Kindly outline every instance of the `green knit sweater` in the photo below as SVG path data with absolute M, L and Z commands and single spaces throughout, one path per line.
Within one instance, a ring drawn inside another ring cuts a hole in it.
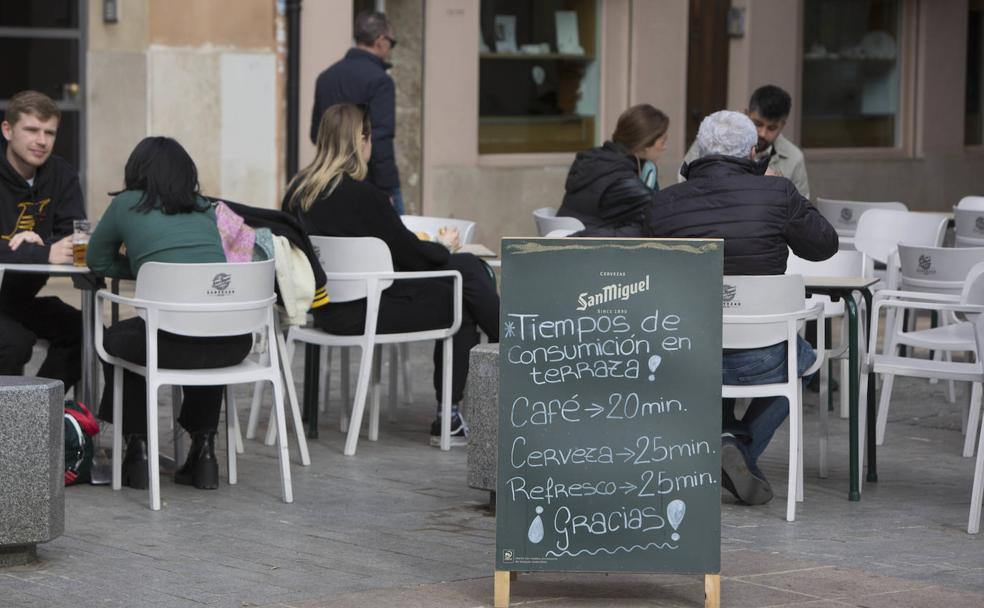
M 98 223 L 89 243 L 86 260 L 89 267 L 95 272 L 106 276 L 122 278 L 134 278 L 143 264 L 150 261 L 170 263 L 209 263 L 226 261 L 217 227 L 214 209 L 204 198 L 200 200 L 202 207 L 208 205 L 207 211 L 167 215 L 157 209 L 145 213 L 134 210 L 143 193 L 139 191 L 125 191 L 114 198 Z M 126 255 L 120 253 L 120 245 L 126 245 Z

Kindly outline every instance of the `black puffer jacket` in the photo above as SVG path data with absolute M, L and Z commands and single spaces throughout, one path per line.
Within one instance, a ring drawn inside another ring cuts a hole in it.
M 838 238 L 834 229 L 787 178 L 760 175 L 764 168 L 749 160 L 720 156 L 709 156 L 685 165 L 682 173 L 688 180 L 659 191 L 653 203 L 645 209 L 642 222 L 615 230 L 587 230 L 578 235 L 662 238 L 724 238 L 724 275 L 772 275 L 785 273 L 789 248 L 798 256 L 811 261 L 825 260 L 838 251 Z
M 578 153 L 567 177 L 563 202 L 557 215 L 576 217 L 588 228 L 617 225 L 635 221 L 641 208 L 653 200 L 654 193 L 639 179 L 637 159 L 617 143 L 609 141 L 602 146 Z

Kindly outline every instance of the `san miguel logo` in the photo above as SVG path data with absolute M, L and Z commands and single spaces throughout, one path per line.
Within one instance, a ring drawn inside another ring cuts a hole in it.
M 984 233 L 984 217 L 979 216 L 975 220 L 974 224 L 975 232 Z
M 231 275 L 224 273 L 217 273 L 212 280 L 211 289 L 206 291 L 207 295 L 220 296 L 225 296 L 235 294 L 235 289 L 229 289 L 231 282 Z
M 590 295 L 586 292 L 580 293 L 577 298 L 577 311 L 584 311 L 589 307 L 596 306 L 618 300 L 627 300 L 633 295 L 643 292 L 650 291 L 651 286 L 650 279 L 650 275 L 647 274 L 645 279 L 636 282 L 619 284 L 615 283 L 604 286 L 600 292 Z
M 931 270 L 932 265 L 932 261 L 931 256 L 925 255 L 920 255 L 918 259 L 918 271 L 922 274 L 935 274 L 935 271 Z
M 737 291 L 737 286 L 724 284 L 722 294 L 722 307 L 729 308 L 737 307 L 741 305 L 740 301 L 736 301 Z
M 853 210 L 847 207 L 843 207 L 840 212 L 840 217 L 843 222 L 847 223 L 851 223 L 853 215 Z

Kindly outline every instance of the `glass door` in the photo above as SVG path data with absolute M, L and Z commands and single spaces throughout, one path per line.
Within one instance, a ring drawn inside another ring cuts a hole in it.
M 27 89 L 37 90 L 49 96 L 56 102 L 62 113 L 54 153 L 69 161 L 84 177 L 84 59 L 85 55 L 84 32 L 84 20 L 86 0 L 33 0 L 13 2 L 0 2 L 0 74 L 0 111 L 5 112 L 9 98 L 19 91 Z

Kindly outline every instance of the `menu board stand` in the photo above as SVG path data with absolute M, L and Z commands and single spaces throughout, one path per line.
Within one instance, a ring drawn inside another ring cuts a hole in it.
M 506 239 L 502 243 L 502 303 L 501 307 L 499 441 L 496 505 L 495 607 L 509 606 L 510 584 L 518 572 L 620 572 L 704 574 L 705 608 L 720 606 L 720 519 L 721 333 L 723 241 L 710 239 Z

